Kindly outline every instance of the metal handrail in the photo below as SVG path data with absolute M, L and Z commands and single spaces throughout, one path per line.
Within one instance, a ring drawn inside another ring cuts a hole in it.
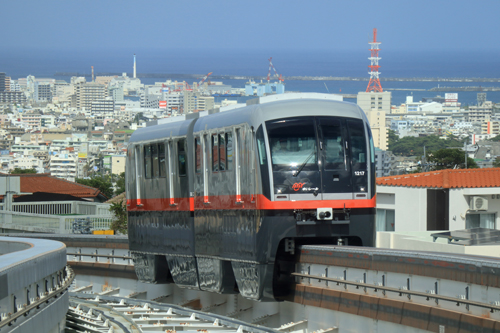
M 382 286 L 371 285 L 366 283 L 349 281 L 341 279 L 331 278 L 319 276 L 297 273 L 291 273 L 292 277 L 293 276 L 304 278 L 310 278 L 315 279 L 320 281 L 322 280 L 339 284 L 356 286 L 357 290 L 360 287 L 374 289 L 375 291 L 379 290 L 397 293 L 399 293 L 401 297 L 403 293 L 409 296 L 407 297 L 414 296 L 425 297 L 428 301 L 431 297 L 436 300 L 440 300 L 452 302 L 458 306 L 462 304 L 469 306 L 475 306 L 489 309 L 491 312 L 496 311 L 500 311 L 500 306 L 493 305 L 465 299 L 459 299 L 447 296 L 443 296 L 436 294 L 431 294 L 423 292 L 414 291 L 408 290 L 404 290 L 397 288 Z
M 85 256 L 93 258 L 94 257 L 99 257 L 119 259 L 128 260 L 132 260 L 133 258 L 134 257 L 126 256 L 110 255 L 100 254 L 90 253 L 92 254 L 78 253 L 68 253 L 65 255 L 81 256 Z

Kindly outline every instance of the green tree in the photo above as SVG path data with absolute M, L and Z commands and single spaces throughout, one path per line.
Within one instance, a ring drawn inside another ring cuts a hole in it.
M 391 150 L 394 154 L 406 156 L 422 156 L 424 152 L 423 151 L 425 146 L 427 152 L 436 151 L 440 149 L 444 149 L 450 147 L 463 147 L 463 143 L 453 138 L 441 139 L 436 135 L 429 135 L 431 136 L 417 137 L 407 137 L 401 138 L 395 142 L 391 148 Z
M 500 157 L 497 157 L 493 162 L 493 167 L 500 167 Z
M 37 172 L 35 168 L 27 169 L 22 169 L 18 167 L 17 167 L 10 171 L 10 174 L 37 174 Z
M 396 131 L 389 129 L 388 132 L 388 150 L 391 150 L 392 152 L 392 149 L 399 139 L 399 137 L 396 133 Z
M 456 167 L 461 169 L 465 168 L 465 152 L 460 149 L 441 149 L 434 152 L 428 154 L 427 162 L 434 164 L 433 170 L 452 169 Z M 479 168 L 475 161 L 471 158 L 467 156 L 467 168 Z
M 118 202 L 111 205 L 110 210 L 114 215 L 114 219 L 111 224 L 110 228 L 116 232 L 119 232 L 123 234 L 127 234 L 128 230 L 128 223 L 126 206 L 124 205 L 122 201 Z
M 115 178 L 115 196 L 125 192 L 125 172 L 123 172 Z
M 136 114 L 133 121 L 137 123 L 138 124 L 140 123 L 140 119 L 143 117 L 143 113 L 141 112 L 140 112 Z
M 498 135 L 489 139 L 487 140 L 490 141 L 496 142 L 500 141 L 500 135 Z
M 80 184 L 92 187 L 97 188 L 108 198 L 112 198 L 113 194 L 113 188 L 112 183 L 109 177 L 96 176 L 89 179 L 78 178 L 77 177 L 76 182 Z

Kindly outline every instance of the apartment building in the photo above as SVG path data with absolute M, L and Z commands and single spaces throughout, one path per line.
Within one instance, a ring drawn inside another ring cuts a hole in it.
M 214 97 L 208 96 L 204 96 L 200 93 L 196 91 L 184 91 L 183 108 L 183 113 L 189 113 L 203 111 L 213 109 L 215 104 L 214 101 Z
M 481 134 L 488 134 L 499 135 L 500 133 L 500 122 L 498 121 L 486 121 L 481 124 Z
M 113 114 L 114 112 L 114 106 L 115 108 L 114 100 L 110 98 L 108 98 L 104 100 L 100 100 L 92 101 L 91 106 L 91 113 L 94 114 L 98 113 L 101 114 Z
M 97 83 L 78 82 L 75 86 L 75 106 L 77 110 L 83 110 L 90 111 L 92 106 L 92 101 L 105 100 L 107 96 L 107 90 L 105 85 Z
M 391 151 L 386 151 L 376 148 L 375 151 L 375 159 L 376 177 L 383 177 L 390 176 L 392 171 L 396 169 L 397 163 L 396 158 Z
M 173 112 L 175 113 L 179 111 L 183 105 L 184 97 L 183 93 L 177 92 L 173 92 L 171 93 L 165 93 L 164 96 L 164 100 L 167 102 L 166 107 L 167 112 L 170 114 Z
M 367 116 L 372 132 L 375 147 L 385 150 L 387 149 L 387 139 L 386 114 L 391 113 L 391 92 L 375 92 L 359 92 L 357 96 L 357 105 L 364 111 Z
M 469 106 L 469 109 L 467 113 L 468 119 L 469 122 L 473 122 L 480 123 L 490 121 L 492 114 L 493 107 L 493 103 L 491 101 L 487 101 L 483 103 L 475 106 Z
M 50 84 L 49 83 L 45 83 L 35 82 L 34 85 L 34 89 L 33 100 L 36 102 L 51 102 L 52 100 L 52 89 Z
M 77 172 L 78 154 L 66 154 L 62 153 L 60 154 L 56 154 L 51 157 L 50 166 L 50 175 L 63 179 L 69 180 L 74 182 L 77 177 Z
M 155 86 L 151 86 L 144 89 L 146 90 L 140 95 L 140 107 L 143 108 L 159 108 L 159 103 L 161 95 L 160 94 L 160 87 Z
M 6 89 L 5 84 L 6 74 L 4 72 L 0 72 L 0 92 L 4 92 Z
M 9 164 L 9 169 L 11 170 L 17 168 L 25 170 L 28 169 L 34 169 L 39 173 L 44 173 L 45 169 L 43 160 L 40 159 L 32 155 L 21 155 L 23 156 L 18 156 L 13 158 L 12 160 L 10 166 Z
M 19 91 L 0 91 L 0 103 L 8 103 L 23 104 L 27 102 L 27 98 L 25 92 Z
M 37 112 L 32 112 L 28 113 L 23 113 L 21 117 L 21 121 L 29 128 L 32 129 L 39 129 L 41 126 L 41 114 Z

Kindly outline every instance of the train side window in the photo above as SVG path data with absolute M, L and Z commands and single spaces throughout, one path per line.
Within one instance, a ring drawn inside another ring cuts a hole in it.
M 146 145 L 145 147 L 144 145 L 144 152 L 145 160 L 144 158 L 145 172 L 145 178 L 150 179 L 152 175 L 152 171 L 151 154 L 151 147 L 150 145 Z
M 226 151 L 225 138 L 224 134 L 219 134 L 218 140 L 219 146 L 219 171 L 225 171 L 226 169 Z
M 271 195 L 270 192 L 270 188 L 269 169 L 268 165 L 266 145 L 264 136 L 263 127 L 259 125 L 256 135 L 258 155 L 259 157 L 260 170 L 261 176 L 263 193 L 269 200 Z
M 186 175 L 186 157 L 184 145 L 184 140 L 180 140 L 179 142 L 178 140 L 178 164 L 179 176 L 181 177 L 185 177 Z
M 199 138 L 195 138 L 195 153 L 196 167 L 195 172 L 197 173 L 201 173 L 202 169 L 202 154 L 201 143 Z
M 218 141 L 218 136 L 219 135 L 216 134 L 212 135 L 212 171 L 214 172 L 218 172 L 219 170 L 219 160 Z
M 159 177 L 164 178 L 166 177 L 166 167 L 165 148 L 165 144 L 163 143 L 159 143 L 158 146 L 159 166 Z
M 257 132 L 256 139 L 257 137 L 257 146 L 259 157 L 259 164 L 262 165 L 267 165 L 267 156 L 266 149 L 263 132 L 262 126 L 260 126 Z
M 152 159 L 151 157 L 152 165 L 152 177 L 154 178 L 158 178 L 159 176 L 159 165 L 158 152 L 158 148 L 157 144 L 153 144 L 152 146 L 151 144 L 151 153 Z
M 234 152 L 233 147 L 233 141 L 232 132 L 227 132 L 229 133 L 225 133 L 226 153 L 226 170 L 232 170 L 233 168 L 233 156 Z

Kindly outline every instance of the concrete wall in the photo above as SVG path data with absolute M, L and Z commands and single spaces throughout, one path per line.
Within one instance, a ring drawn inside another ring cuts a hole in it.
M 427 213 L 426 209 L 427 205 L 427 194 L 426 189 L 418 188 L 397 187 L 383 186 L 377 186 L 377 209 L 388 209 L 395 210 L 395 232 L 420 231 L 425 231 L 427 228 Z M 393 200 L 389 200 L 388 197 L 393 197 Z
M 424 231 L 422 232 L 408 232 L 399 234 L 394 232 L 377 232 L 376 243 L 376 248 L 382 248 L 406 250 L 439 252 L 472 255 L 500 257 L 500 245 L 470 246 L 465 246 L 454 244 L 448 244 L 447 240 L 442 238 L 433 243 L 433 237 L 430 235 L 436 231 Z
M 395 232 L 427 231 L 427 188 L 402 187 L 390 186 L 377 186 L 377 209 L 390 209 L 395 210 Z M 500 188 L 455 188 L 449 189 L 449 208 L 443 207 L 443 209 L 448 209 L 449 223 L 449 230 L 460 230 L 466 228 L 466 213 L 475 213 L 469 209 L 469 202 L 473 196 L 480 196 L 488 201 L 488 209 L 483 211 L 477 211 L 477 213 L 488 214 L 496 214 L 496 229 L 500 229 L 500 196 L 497 200 L 497 194 L 500 194 Z

